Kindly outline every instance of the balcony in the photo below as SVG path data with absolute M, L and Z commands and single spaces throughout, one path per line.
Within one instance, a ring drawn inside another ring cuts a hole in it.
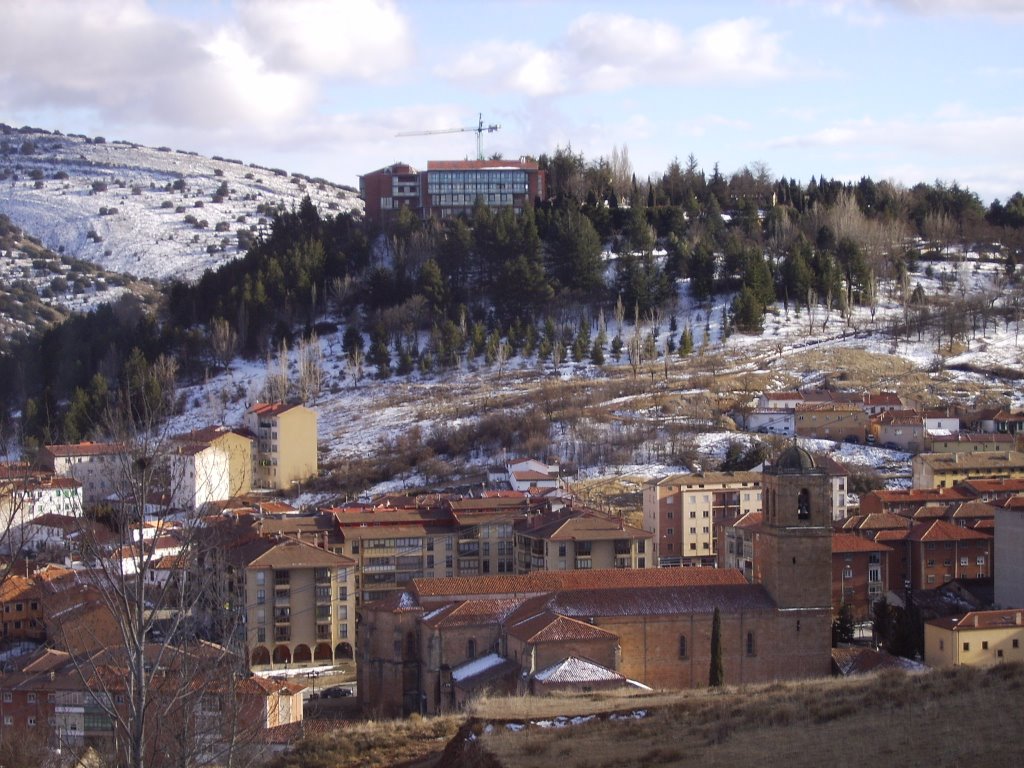
M 290 591 L 286 592 L 275 594 L 274 601 L 274 606 L 286 606 L 286 607 L 290 605 Z
M 276 624 L 285 624 L 290 622 L 290 608 L 277 608 L 274 613 L 274 619 Z

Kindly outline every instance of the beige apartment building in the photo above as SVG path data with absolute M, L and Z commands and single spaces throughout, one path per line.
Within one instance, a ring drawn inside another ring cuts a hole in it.
M 824 403 L 807 403 L 796 407 L 794 413 L 795 433 L 799 437 L 837 441 L 850 441 L 860 443 L 865 441 L 869 425 L 869 417 L 859 403 L 826 402 Z
M 275 489 L 285 491 L 298 488 L 302 482 L 316 475 L 318 470 L 317 447 L 317 419 L 315 411 L 298 404 L 290 405 L 283 403 L 256 403 L 248 409 L 244 417 L 244 424 L 255 436 L 253 487 Z
M 653 533 L 627 525 L 620 519 L 591 510 L 574 510 L 566 508 L 553 513 L 537 515 L 516 525 L 516 568 L 518 573 L 527 573 L 537 570 L 576 570 L 622 568 L 645 568 L 655 566 L 651 554 Z
M 656 565 L 715 565 L 718 546 L 719 526 L 730 524 L 743 515 L 762 510 L 761 488 L 762 474 L 754 472 L 708 472 L 693 474 L 675 474 L 650 481 L 643 486 L 643 527 L 654 533 L 652 556 Z
M 962 481 L 977 479 L 1024 478 L 1024 453 L 1016 451 L 978 451 L 980 452 L 936 453 L 919 454 L 912 459 L 912 487 L 917 489 L 940 488 L 949 488 Z
M 245 563 L 245 585 L 246 641 L 251 667 L 275 667 L 332 664 L 341 660 L 354 658 L 355 632 L 354 582 L 355 561 L 304 541 L 282 538 Z

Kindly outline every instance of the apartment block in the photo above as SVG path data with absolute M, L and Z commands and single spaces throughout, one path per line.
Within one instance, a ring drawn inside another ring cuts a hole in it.
M 71 477 L 82 485 L 82 502 L 88 508 L 104 502 L 122 486 L 126 448 L 122 444 L 110 443 L 82 442 L 75 444 L 56 444 L 44 446 L 40 451 L 37 460 L 41 467 L 62 477 Z
M 761 511 L 761 474 L 753 472 L 709 472 L 705 473 L 671 475 L 650 481 L 643 486 L 643 524 L 645 529 L 654 532 L 653 555 L 660 565 L 715 565 L 718 548 L 718 526 L 730 524 L 745 514 Z
M 912 488 L 938 488 L 951 487 L 966 480 L 981 479 L 1024 478 L 1024 453 L 1016 451 L 982 451 L 978 452 L 935 453 L 920 454 L 912 458 Z
M 253 667 L 280 667 L 286 665 L 332 664 L 337 660 L 354 658 L 355 630 L 354 590 L 355 562 L 351 559 L 302 541 L 282 538 L 278 541 L 267 541 L 264 550 L 244 564 L 245 631 L 250 663 Z
M 652 548 L 653 533 L 627 525 L 620 519 L 590 510 L 576 510 L 565 508 L 557 512 L 536 515 L 516 525 L 516 572 L 523 573 L 538 570 L 574 570 L 653 567 L 653 560 L 649 552 Z
M 256 403 L 247 410 L 244 417 L 244 425 L 255 437 L 253 485 L 258 488 L 275 489 L 281 491 L 295 490 L 304 481 L 316 475 L 318 470 L 317 443 L 317 419 L 315 411 L 300 405 L 291 405 L 283 403 Z

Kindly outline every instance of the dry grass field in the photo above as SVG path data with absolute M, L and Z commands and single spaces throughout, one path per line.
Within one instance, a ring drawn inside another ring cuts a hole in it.
M 732 768 L 749 765 L 792 768 L 899 766 L 903 768 L 1016 768 L 1024 764 L 1024 664 L 1005 664 L 985 670 L 968 668 L 913 674 L 892 671 L 856 679 L 834 679 L 684 692 L 611 693 L 522 698 L 486 697 L 475 701 L 465 714 L 394 721 L 347 723 L 334 733 L 311 736 L 271 764 L 272 768 L 536 768 L 666 768 L 689 766 Z M 557 718 L 583 720 L 578 724 L 552 727 Z
M 584 724 L 557 729 L 531 725 L 518 732 L 494 725 L 478 740 L 486 754 L 468 755 L 464 767 L 476 764 L 514 768 L 638 768 L 699 765 L 703 768 L 749 765 L 784 766 L 788 768 L 877 765 L 1010 768 L 1024 764 L 1024 665 L 1004 665 L 985 670 L 963 668 L 917 675 L 890 672 L 863 679 L 774 684 L 767 687 L 686 692 L 673 697 L 661 695 L 598 699 L 589 702 L 552 699 L 550 708 L 531 706 L 531 720 L 555 714 L 578 715 L 586 713 L 647 711 L 640 719 L 595 718 Z M 503 700 L 481 702 L 477 713 L 483 720 L 502 720 Z

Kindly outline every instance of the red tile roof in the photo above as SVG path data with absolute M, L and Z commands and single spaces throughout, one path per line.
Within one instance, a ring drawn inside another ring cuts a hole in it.
M 507 625 L 507 634 L 527 643 L 606 640 L 614 642 L 618 640 L 617 635 L 585 622 L 553 613 L 549 611 L 545 611 L 514 623 Z
M 491 624 L 502 621 L 523 603 L 523 599 L 474 599 L 450 604 L 424 615 L 423 624 L 440 629 Z
M 833 554 L 851 553 L 860 552 L 884 552 L 891 551 L 890 547 L 853 534 L 845 533 L 832 533 L 832 550 Z
M 480 595 L 530 595 L 556 591 L 644 588 L 662 586 L 734 585 L 747 583 L 742 573 L 734 569 L 698 568 L 666 568 L 662 569 L 609 569 L 558 571 L 537 571 L 528 574 L 438 578 L 412 580 L 412 590 L 421 598 L 432 598 Z
M 258 402 L 253 404 L 247 411 L 259 416 L 276 416 L 289 410 L 298 407 L 298 404 L 288 404 L 280 402 L 270 403 L 262 403 Z
M 1019 609 L 1005 610 L 979 611 L 969 612 L 960 617 L 954 616 L 944 617 L 927 622 L 929 624 L 956 631 L 999 628 L 1021 627 L 1024 620 L 1024 612 Z
M 547 606 L 552 610 L 562 615 L 584 619 L 595 617 L 638 616 L 668 616 L 682 614 L 712 614 L 717 606 L 724 613 L 776 611 L 776 604 L 763 585 L 748 584 L 744 579 L 743 584 L 692 585 L 686 586 L 655 586 L 631 589 L 594 589 L 583 591 L 562 591 L 554 593 Z M 678 570 L 715 570 L 711 569 L 673 569 Z
M 63 458 L 72 457 L 115 454 L 123 452 L 125 448 L 124 444 L 118 443 L 100 443 L 87 441 L 74 444 L 60 444 L 46 445 L 44 449 L 54 456 Z
M 909 529 L 904 529 L 902 530 L 879 530 L 874 537 L 876 542 L 882 542 L 895 543 L 906 540 L 909 534 Z
M 927 542 L 932 541 L 981 540 L 991 540 L 990 536 L 976 530 L 963 527 L 950 523 L 944 520 L 935 520 L 916 524 L 910 531 L 907 538 L 913 541 Z

